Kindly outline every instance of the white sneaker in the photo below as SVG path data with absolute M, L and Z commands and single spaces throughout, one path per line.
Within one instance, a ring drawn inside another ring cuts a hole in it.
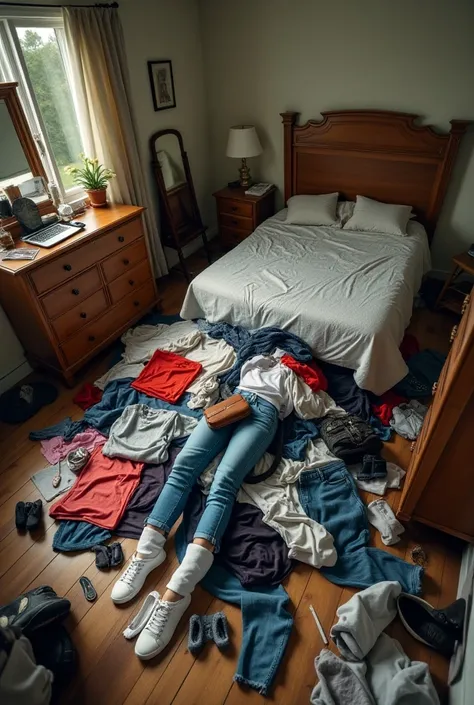
M 139 636 L 135 646 L 135 653 L 141 660 L 148 660 L 159 654 L 169 643 L 180 620 L 187 609 L 191 601 L 191 596 L 189 595 L 176 602 L 170 602 L 159 600 L 154 609 L 146 626 Z
M 114 603 L 121 604 L 129 601 L 137 595 L 143 586 L 148 575 L 166 559 L 166 552 L 161 548 L 158 555 L 152 558 L 146 559 L 138 559 L 135 554 L 132 558 L 131 562 L 114 585 L 111 592 L 111 598 Z

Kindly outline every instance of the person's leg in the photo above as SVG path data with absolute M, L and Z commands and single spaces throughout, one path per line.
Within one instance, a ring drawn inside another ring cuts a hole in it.
M 169 477 L 148 518 L 137 545 L 137 550 L 128 566 L 113 587 L 111 597 L 113 601 L 120 604 L 131 600 L 141 589 L 149 573 L 162 563 L 166 556 L 164 549 L 166 536 L 182 512 L 188 496 L 197 479 L 207 466 L 226 445 L 232 432 L 231 426 L 216 430 L 211 430 L 203 417 L 186 442 L 175 463 Z
M 190 603 L 192 593 L 195 587 L 205 576 L 212 565 L 214 548 L 218 550 L 220 540 L 228 523 L 238 490 L 245 477 L 267 449 L 275 433 L 278 421 L 276 408 L 252 394 L 248 399 L 252 409 L 252 414 L 234 427 L 228 446 L 216 472 L 204 512 L 195 533 L 193 543 L 188 545 L 182 563 L 171 577 L 162 599 L 158 604 L 147 626 L 140 635 L 134 652 L 142 659 L 149 659 L 161 652 L 170 641 L 177 625 Z
M 424 571 L 420 566 L 412 565 L 385 551 L 368 547 L 370 535 L 366 509 L 360 498 L 354 481 L 343 462 L 335 462 L 318 470 L 310 471 L 302 474 L 299 480 L 299 497 L 305 512 L 316 521 L 322 524 L 333 537 L 338 557 L 336 564 L 332 567 L 322 567 L 321 571 L 329 580 L 339 585 L 365 588 L 377 582 L 388 580 L 400 582 L 404 591 L 417 595 L 421 590 L 421 579 Z

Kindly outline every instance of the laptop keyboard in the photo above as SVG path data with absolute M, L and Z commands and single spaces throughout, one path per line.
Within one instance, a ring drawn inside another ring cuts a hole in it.
M 36 234 L 33 233 L 30 237 L 30 239 L 34 239 L 38 243 L 45 242 L 58 235 L 62 235 L 64 233 L 65 227 L 59 224 L 55 224 Z

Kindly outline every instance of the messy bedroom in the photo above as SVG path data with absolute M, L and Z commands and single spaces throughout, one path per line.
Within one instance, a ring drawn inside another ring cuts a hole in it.
M 0 703 L 8 705 L 470 705 L 474 702 L 474 309 L 474 2 L 468 0 L 127 0 L 94 4 L 93 0 L 0 0 Z

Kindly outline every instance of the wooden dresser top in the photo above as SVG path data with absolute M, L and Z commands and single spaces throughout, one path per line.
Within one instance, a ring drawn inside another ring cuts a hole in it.
M 16 240 L 16 249 L 26 248 L 31 249 L 39 248 L 39 252 L 34 260 L 24 260 L 0 261 L 0 274 L 16 275 L 35 268 L 58 255 L 63 254 L 84 244 L 93 237 L 136 217 L 144 211 L 143 207 L 117 204 L 119 205 L 111 205 L 101 208 L 88 208 L 85 213 L 77 216 L 77 220 L 86 224 L 86 228 L 77 234 L 50 248 L 43 248 L 29 243 L 25 243 L 20 240 Z

